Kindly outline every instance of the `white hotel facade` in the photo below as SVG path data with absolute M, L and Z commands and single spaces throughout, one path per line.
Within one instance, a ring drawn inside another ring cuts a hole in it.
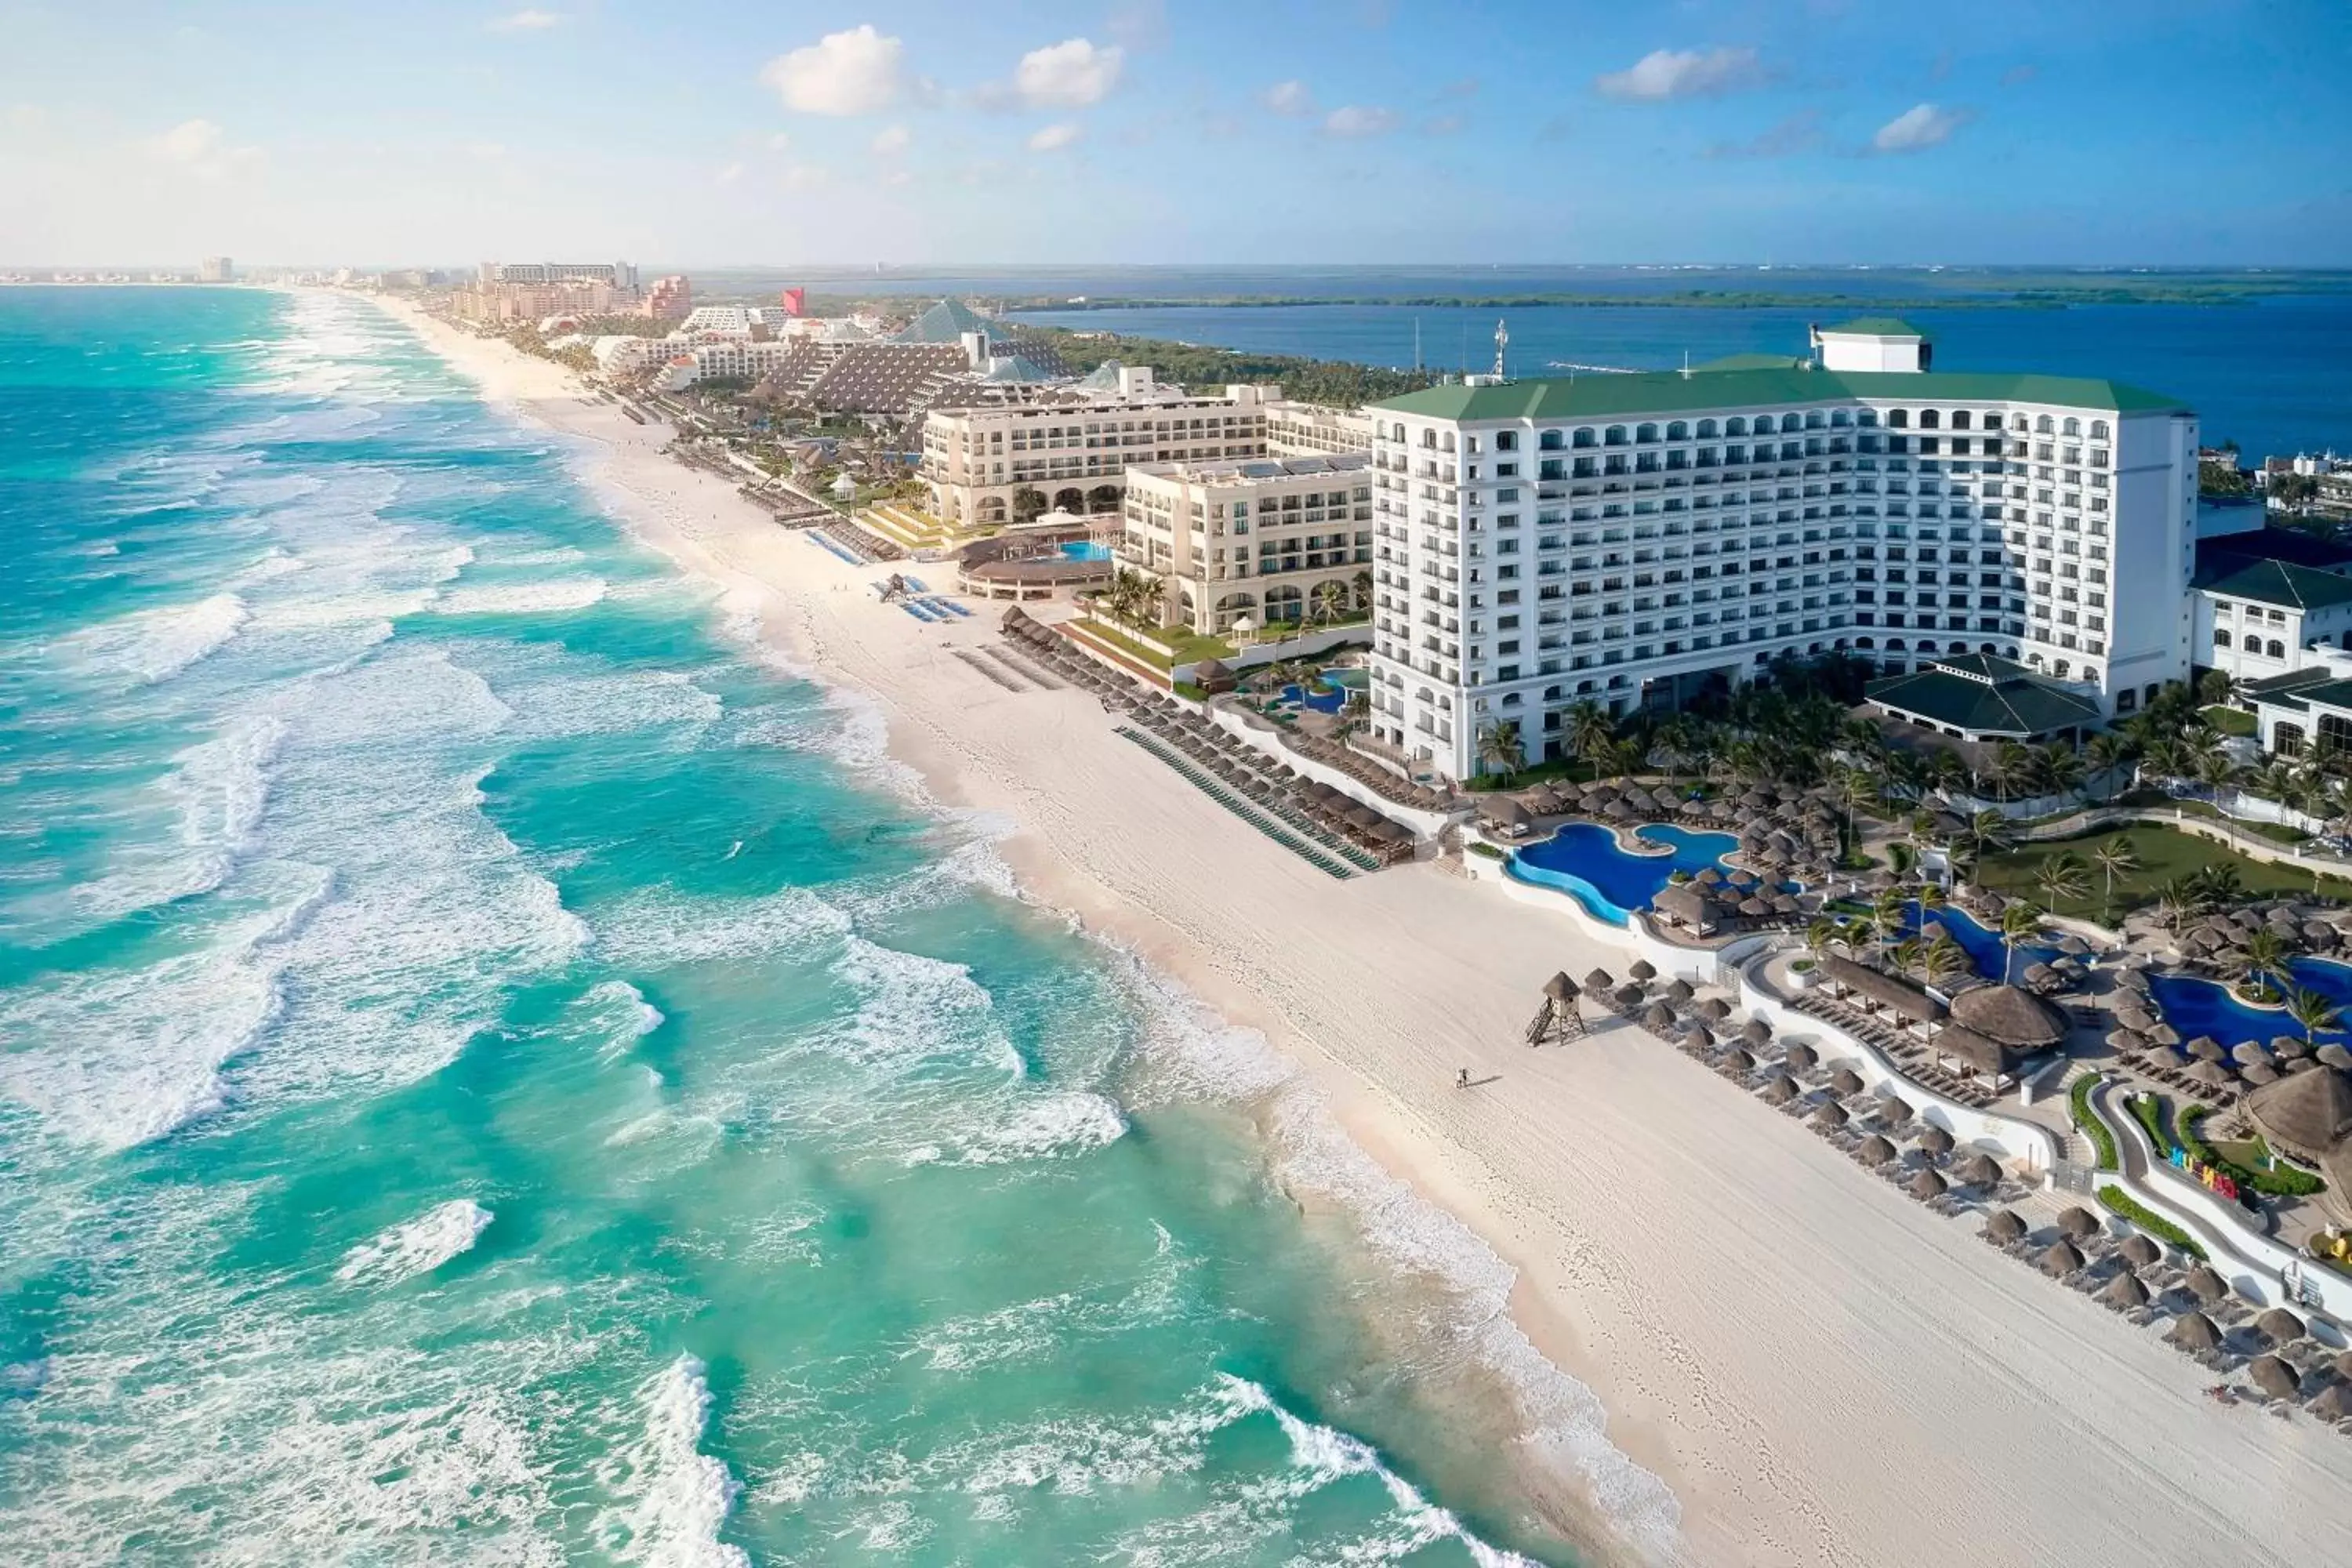
M 1707 686 L 1744 682 L 1776 656 L 1850 651 L 1895 673 L 1941 655 L 1991 651 L 2095 699 L 2106 715 L 2127 714 L 2190 669 L 2197 463 L 2196 418 L 2173 400 L 2099 379 L 1931 372 L 1921 335 L 1896 321 L 1862 321 L 1820 332 L 1814 361 L 1742 359 L 1698 371 L 1439 386 L 1374 405 L 1374 733 L 1445 776 L 1473 776 L 1487 727 L 1512 724 L 1529 761 L 1558 755 L 1570 709 L 1586 700 L 1621 715 L 1639 705 L 1675 706 Z

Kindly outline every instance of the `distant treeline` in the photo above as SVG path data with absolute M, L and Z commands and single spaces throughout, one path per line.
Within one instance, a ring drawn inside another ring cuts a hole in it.
M 1289 308 L 1343 305 L 1433 309 L 1487 308 L 1805 309 L 1827 312 L 1864 311 L 1883 315 L 1915 310 L 2056 309 L 2076 305 L 2132 304 L 2226 305 L 2284 293 L 2333 293 L 2352 290 L 2352 280 L 2340 277 L 2282 277 L 2250 279 L 2045 280 L 1999 285 L 1999 291 L 1906 298 L 1794 291 L 1693 289 L 1654 294 L 1527 293 L 1509 294 L 1158 297 L 1091 296 L 1076 299 L 1032 296 L 1000 300 L 999 308 L 1008 312 L 1212 308 Z
M 1102 333 L 1082 333 L 1061 328 L 1022 326 L 1017 336 L 1039 339 L 1055 351 L 1071 371 L 1081 375 L 1110 361 L 1151 367 L 1160 381 L 1177 383 L 1192 391 L 1218 388 L 1231 383 L 1281 383 L 1286 395 L 1308 402 L 1351 408 L 1437 384 L 1435 373 L 1385 369 L 1353 363 L 1321 361 L 1300 356 L 1228 350 L 1162 340 Z

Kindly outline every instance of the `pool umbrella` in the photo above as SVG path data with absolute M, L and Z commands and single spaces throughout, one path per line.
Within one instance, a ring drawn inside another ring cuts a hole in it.
M 2136 1231 L 2126 1237 L 2118 1247 L 2119 1254 L 2135 1268 L 2147 1268 L 2160 1262 L 2163 1255 L 2160 1247 L 2147 1235 Z
M 2330 949 L 2339 942 L 2339 934 L 2336 928 L 2323 921 L 2314 920 L 2305 922 L 2301 928 L 2302 936 L 2309 945 L 2316 949 Z
M 1694 882 L 1704 887 L 1712 887 L 1720 885 L 1724 879 L 1723 874 L 1718 867 L 1709 866 L 1700 870 L 1693 879 Z
M 2167 1022 L 2159 1021 L 2147 1032 L 2152 1041 L 2159 1046 L 2173 1047 L 2180 1044 L 2181 1037 L 2177 1029 Z
M 1874 1166 L 1885 1164 L 1895 1157 L 1895 1148 L 1885 1136 L 1874 1134 L 1864 1141 L 1855 1150 L 1855 1157 L 1864 1163 Z
M 1741 1037 L 1751 1044 L 1759 1045 L 1769 1042 L 1772 1037 L 1771 1027 L 1768 1020 L 1760 1017 L 1751 1017 L 1742 1026 Z
M 2103 1304 L 2118 1310 L 2131 1310 L 2145 1307 L 2149 1303 L 2150 1295 L 2146 1286 L 2133 1273 L 2119 1273 L 2095 1298 Z
M 1783 1059 L 1784 1065 L 1792 1070 L 1809 1070 L 1818 1065 L 1818 1052 L 1811 1047 L 1802 1043 L 1792 1043 L 1784 1047 Z
M 2242 1077 L 2246 1084 L 2259 1088 L 2277 1081 L 2282 1075 L 2278 1069 L 2265 1063 L 2257 1063 L 2242 1068 Z
M 2228 1053 L 2212 1036 L 2200 1036 L 2189 1042 L 2187 1051 L 2190 1056 L 2217 1062 L 2225 1058 Z
M 1771 912 L 1769 903 L 1764 899 L 1757 897 L 1750 897 L 1742 900 L 1738 907 L 1739 912 L 1751 918 L 1765 916 Z
M 2085 1262 L 2084 1256 L 2070 1241 L 2062 1239 L 2054 1243 L 2036 1257 L 2035 1262 L 2043 1272 L 2054 1278 L 2062 1278 L 2084 1268 Z
M 1597 967 L 1585 976 L 1584 988 L 1589 991 L 1607 993 L 1614 986 L 1613 979 L 1606 970 Z
M 2336 1353 L 2331 1362 L 2331 1368 L 2337 1380 L 2347 1384 L 2352 1384 L 2352 1349 Z
M 1728 1018 L 1732 1010 L 1729 1003 L 1722 997 L 1710 997 L 1700 1002 L 1696 1009 L 1698 1016 L 1712 1022 L 1720 1023 Z
M 1755 1058 L 1744 1049 L 1735 1047 L 1727 1053 L 1722 1065 L 1725 1071 L 1737 1076 L 1744 1076 L 1754 1069 Z
M 2062 936 L 2056 945 L 2061 952 L 2074 956 L 2082 956 L 2092 952 L 2090 944 L 2079 935 L 2070 932 Z
M 1959 1164 L 1954 1173 L 1962 1185 L 1987 1187 L 1997 1185 L 2002 1178 L 2002 1170 L 1999 1163 L 1980 1151 L 1970 1155 Z
M 2305 1331 L 2305 1323 L 2294 1313 L 2282 1307 L 2270 1309 L 2257 1317 L 2254 1326 L 2275 1347 L 2284 1346 L 2302 1337 Z
M 1712 1048 L 1716 1043 L 1715 1037 L 1704 1025 L 1694 1019 L 1683 1019 L 1675 1032 L 1680 1037 L 1682 1048 L 1690 1051 L 1703 1051 Z
M 1671 1003 L 1679 1004 L 1689 1001 L 1694 994 L 1694 989 L 1688 982 L 1677 977 L 1665 987 L 1664 994 Z
M 1911 1195 L 1923 1201 L 1929 1201 L 1945 1194 L 1948 1190 L 1948 1184 L 1943 1177 L 1932 1168 L 1922 1168 L 1913 1177 L 1907 1185 L 1907 1190 Z
M 1860 1094 L 1865 1087 L 1863 1079 L 1850 1068 L 1842 1068 L 1833 1072 L 1830 1079 L 1830 1087 L 1833 1092 L 1842 1098 Z
M 2100 1222 L 2086 1210 L 2079 1206 L 2070 1206 L 2060 1214 L 2057 1223 L 2060 1228 L 2070 1237 L 2080 1239 L 2097 1234 L 2102 1228 Z
M 1913 1109 L 1907 1102 L 1889 1093 L 1880 1100 L 1877 1110 L 1884 1123 L 1890 1126 L 1899 1126 L 1910 1120 L 1914 1113 Z
M 2274 1056 L 2285 1056 L 2290 1057 L 2308 1054 L 2309 1047 L 2299 1037 L 2282 1035 L 2272 1038 L 2269 1043 L 2269 1050 Z
M 2255 1387 L 2269 1398 L 2285 1400 L 2299 1397 L 2301 1391 L 2301 1377 L 2288 1363 L 2274 1355 L 2265 1354 L 2257 1357 L 2248 1365 L 2247 1375 Z
M 2200 1086 L 2216 1089 L 2225 1089 L 2234 1086 L 2235 1079 L 2230 1069 L 2217 1061 L 2208 1059 L 2199 1061 L 2186 1070 L 2184 1077 Z
M 1992 1215 L 1986 1224 L 1984 1234 L 1987 1238 L 1998 1244 L 2007 1245 L 2022 1240 L 2028 1233 L 2024 1222 L 2013 1210 L 2002 1209 Z
M 1647 1028 L 1654 1032 L 1664 1032 L 1672 1028 L 1675 1021 L 1675 1016 L 1673 1010 L 1663 1002 L 1651 1004 L 1643 1015 L 1642 1023 Z
M 2187 1271 L 2183 1282 L 2191 1294 L 2206 1303 L 2224 1300 L 2229 1294 L 2229 1287 L 2214 1270 L 2201 1263 L 2192 1267 Z
M 2105 1037 L 2105 1043 L 2119 1054 L 2135 1055 L 2147 1048 L 2149 1043 L 2146 1037 L 2127 1027 L 2120 1027 L 2109 1032 Z
M 1954 1146 L 1952 1135 L 1943 1128 L 1931 1125 L 1924 1130 L 1915 1141 L 1915 1146 L 1927 1154 L 1939 1156 L 1950 1152 Z
M 2190 1311 L 2177 1320 L 2168 1336 L 2176 1346 L 2193 1354 L 2210 1353 L 2219 1349 L 2222 1342 L 2221 1331 L 2208 1316 L 2199 1311 Z
M 1822 1105 L 1815 1111 L 1811 1119 L 1814 1126 L 1824 1131 L 1845 1127 L 1850 1120 L 1848 1113 L 1837 1102 L 1832 1101 Z
M 2313 1054 L 2313 1058 L 2325 1067 L 2340 1070 L 2352 1069 L 2352 1049 L 2338 1042 L 2329 1042 L 2318 1047 Z
M 1618 1007 L 1629 1011 L 1637 1006 L 1643 1001 L 1645 994 L 1639 985 L 1629 983 L 1619 987 L 1612 998 Z
M 1629 966 L 1628 973 L 1631 979 L 1645 983 L 1655 978 L 1657 972 L 1654 965 L 1642 959 L 1637 959 Z
M 1798 1086 L 1784 1073 L 1776 1073 L 1769 1078 L 1761 1091 L 1762 1096 L 1770 1105 L 1784 1105 L 1798 1096 Z

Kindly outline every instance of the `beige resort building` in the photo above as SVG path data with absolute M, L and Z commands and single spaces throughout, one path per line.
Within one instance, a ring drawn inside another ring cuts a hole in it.
M 1165 620 L 1206 634 L 1226 632 L 1244 616 L 1255 626 L 1337 612 L 1341 617 L 1369 609 L 1371 590 L 1372 491 L 1369 454 L 1133 464 L 1125 471 L 1124 532 L 1116 552 L 1119 563 L 1159 579 L 1163 590 Z

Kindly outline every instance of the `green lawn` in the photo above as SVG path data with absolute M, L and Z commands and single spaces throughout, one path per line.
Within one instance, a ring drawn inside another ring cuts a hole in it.
M 2315 883 L 2310 873 L 2250 859 L 2219 843 L 2163 826 L 2136 825 L 2048 844 L 2025 847 L 1985 859 L 1975 877 L 1979 885 L 2039 903 L 2043 900 L 2032 878 L 2044 858 L 2068 850 L 2087 863 L 2093 848 L 2118 835 L 2130 843 L 2138 868 L 2116 878 L 2114 910 L 2116 915 L 2153 901 L 2156 889 L 2168 879 L 2186 877 L 2209 863 L 2232 865 L 2250 895 L 2313 895 Z M 2097 919 L 2102 915 L 2105 879 L 2094 866 L 2088 869 L 2084 897 L 2065 900 L 2056 913 Z M 2352 900 L 2352 883 L 2322 877 L 2317 890 L 2319 896 Z
M 2252 736 L 2257 731 L 2257 721 L 2253 714 L 2221 704 L 2216 704 L 2201 710 L 2201 716 L 2216 731 L 2228 736 Z

